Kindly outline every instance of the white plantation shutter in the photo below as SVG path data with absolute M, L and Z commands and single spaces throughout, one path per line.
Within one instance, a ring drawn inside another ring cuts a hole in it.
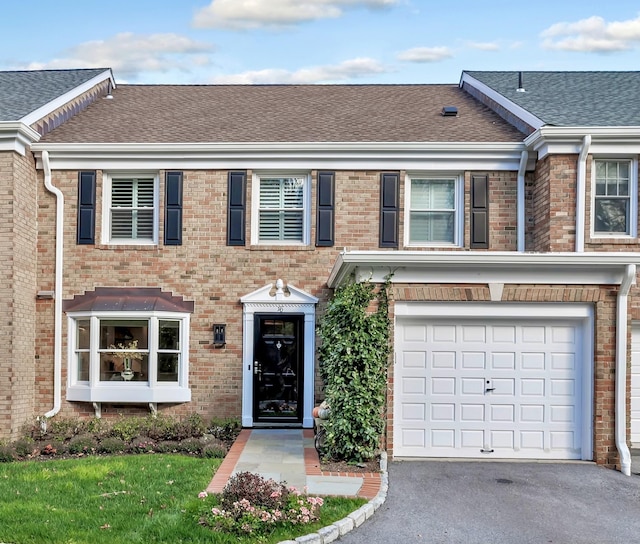
M 288 241 L 299 242 L 303 241 L 304 215 L 304 195 L 305 177 L 286 177 L 282 178 L 260 178 L 259 214 L 259 241 Z
M 112 183 L 111 202 L 111 238 L 122 240 L 153 240 L 154 234 L 154 218 L 155 184 L 153 179 L 113 179 Z
M 410 229 L 409 239 L 410 243 L 432 242 L 453 243 L 455 235 L 455 206 L 456 196 L 455 187 L 456 183 L 455 179 L 411 179 L 411 196 Z

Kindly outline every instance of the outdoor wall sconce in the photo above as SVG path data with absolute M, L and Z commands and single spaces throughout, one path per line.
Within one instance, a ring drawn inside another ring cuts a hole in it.
M 226 324 L 213 324 L 213 341 L 214 347 L 222 347 L 226 345 Z

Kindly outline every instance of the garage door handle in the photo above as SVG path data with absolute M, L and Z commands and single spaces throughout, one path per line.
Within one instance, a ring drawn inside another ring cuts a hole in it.
M 494 451 L 494 449 L 481 449 L 480 452 L 483 453 L 493 453 Z
M 495 388 L 487 388 L 486 387 L 485 392 L 489 392 L 495 390 Z

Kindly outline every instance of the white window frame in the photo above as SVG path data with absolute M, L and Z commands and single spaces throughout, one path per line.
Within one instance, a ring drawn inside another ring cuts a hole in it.
M 638 234 L 637 224 L 638 222 L 638 162 L 637 158 L 613 156 L 597 156 L 592 159 L 591 178 L 591 223 L 590 234 L 592 238 L 610 239 L 613 238 L 630 239 L 637 238 Z M 595 214 L 596 190 L 596 162 L 625 162 L 629 163 L 629 215 L 628 219 L 629 229 L 629 233 L 611 232 L 599 232 L 595 230 Z
M 405 247 L 462 247 L 464 239 L 464 177 L 462 173 L 442 172 L 412 172 L 406 174 L 405 181 L 405 198 L 404 207 L 405 211 L 404 226 L 404 243 Z M 451 179 L 455 182 L 455 190 L 454 201 L 455 205 L 454 214 L 454 240 L 451 242 L 410 242 L 410 224 L 412 180 L 433 180 L 435 181 Z
M 68 355 L 67 400 L 74 401 L 124 403 L 187 402 L 192 399 L 189 384 L 189 342 L 190 314 L 178 312 L 91 312 L 69 312 L 67 320 L 68 330 Z M 148 381 L 100 381 L 100 320 L 121 320 L 119 319 L 148 320 L 149 343 L 148 350 Z M 158 381 L 157 352 L 165 353 L 169 351 L 158 349 L 159 322 L 163 320 L 180 321 L 180 335 L 178 379 L 176 382 Z M 76 353 L 77 329 L 76 324 L 78 320 L 90 320 L 89 381 L 79 381 Z
M 103 199 L 102 222 L 102 243 L 108 245 L 157 245 L 159 234 L 159 176 L 157 172 L 112 172 L 103 174 Z M 111 215 L 112 193 L 112 181 L 122 179 L 126 180 L 133 179 L 153 179 L 154 187 L 154 194 L 153 232 L 152 239 L 112 239 L 111 234 Z
M 297 171 L 293 172 L 289 171 L 259 171 L 252 174 L 252 200 L 251 241 L 251 245 L 263 245 L 270 246 L 274 245 L 295 246 L 308 246 L 310 242 L 311 206 L 311 177 L 309 173 Z M 302 241 L 285 240 L 283 241 L 271 240 L 262 241 L 259 239 L 260 193 L 260 182 L 261 178 L 285 178 L 288 177 L 299 177 L 304 178 L 303 195 L 303 216 Z

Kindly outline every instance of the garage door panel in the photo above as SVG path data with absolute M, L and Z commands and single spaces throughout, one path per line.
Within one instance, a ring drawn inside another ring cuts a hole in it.
M 426 368 L 426 360 L 427 354 L 423 351 L 408 351 L 403 354 L 402 362 L 403 368 Z
M 431 359 L 431 368 L 436 369 L 454 369 L 456 366 L 456 353 L 451 351 L 444 352 L 441 351 L 437 352 L 433 352 Z
M 397 325 L 396 405 L 394 425 L 394 452 L 395 456 L 430 457 L 577 459 L 581 457 L 580 443 L 580 324 L 546 322 L 542 324 L 527 322 L 504 323 L 497 319 L 481 323 L 479 319 L 437 322 L 424 318 L 421 322 L 424 326 L 411 325 L 411 343 L 400 339 L 407 338 L 402 320 Z M 426 361 L 425 365 L 416 364 L 415 360 Z M 407 353 L 411 364 L 404 363 Z

